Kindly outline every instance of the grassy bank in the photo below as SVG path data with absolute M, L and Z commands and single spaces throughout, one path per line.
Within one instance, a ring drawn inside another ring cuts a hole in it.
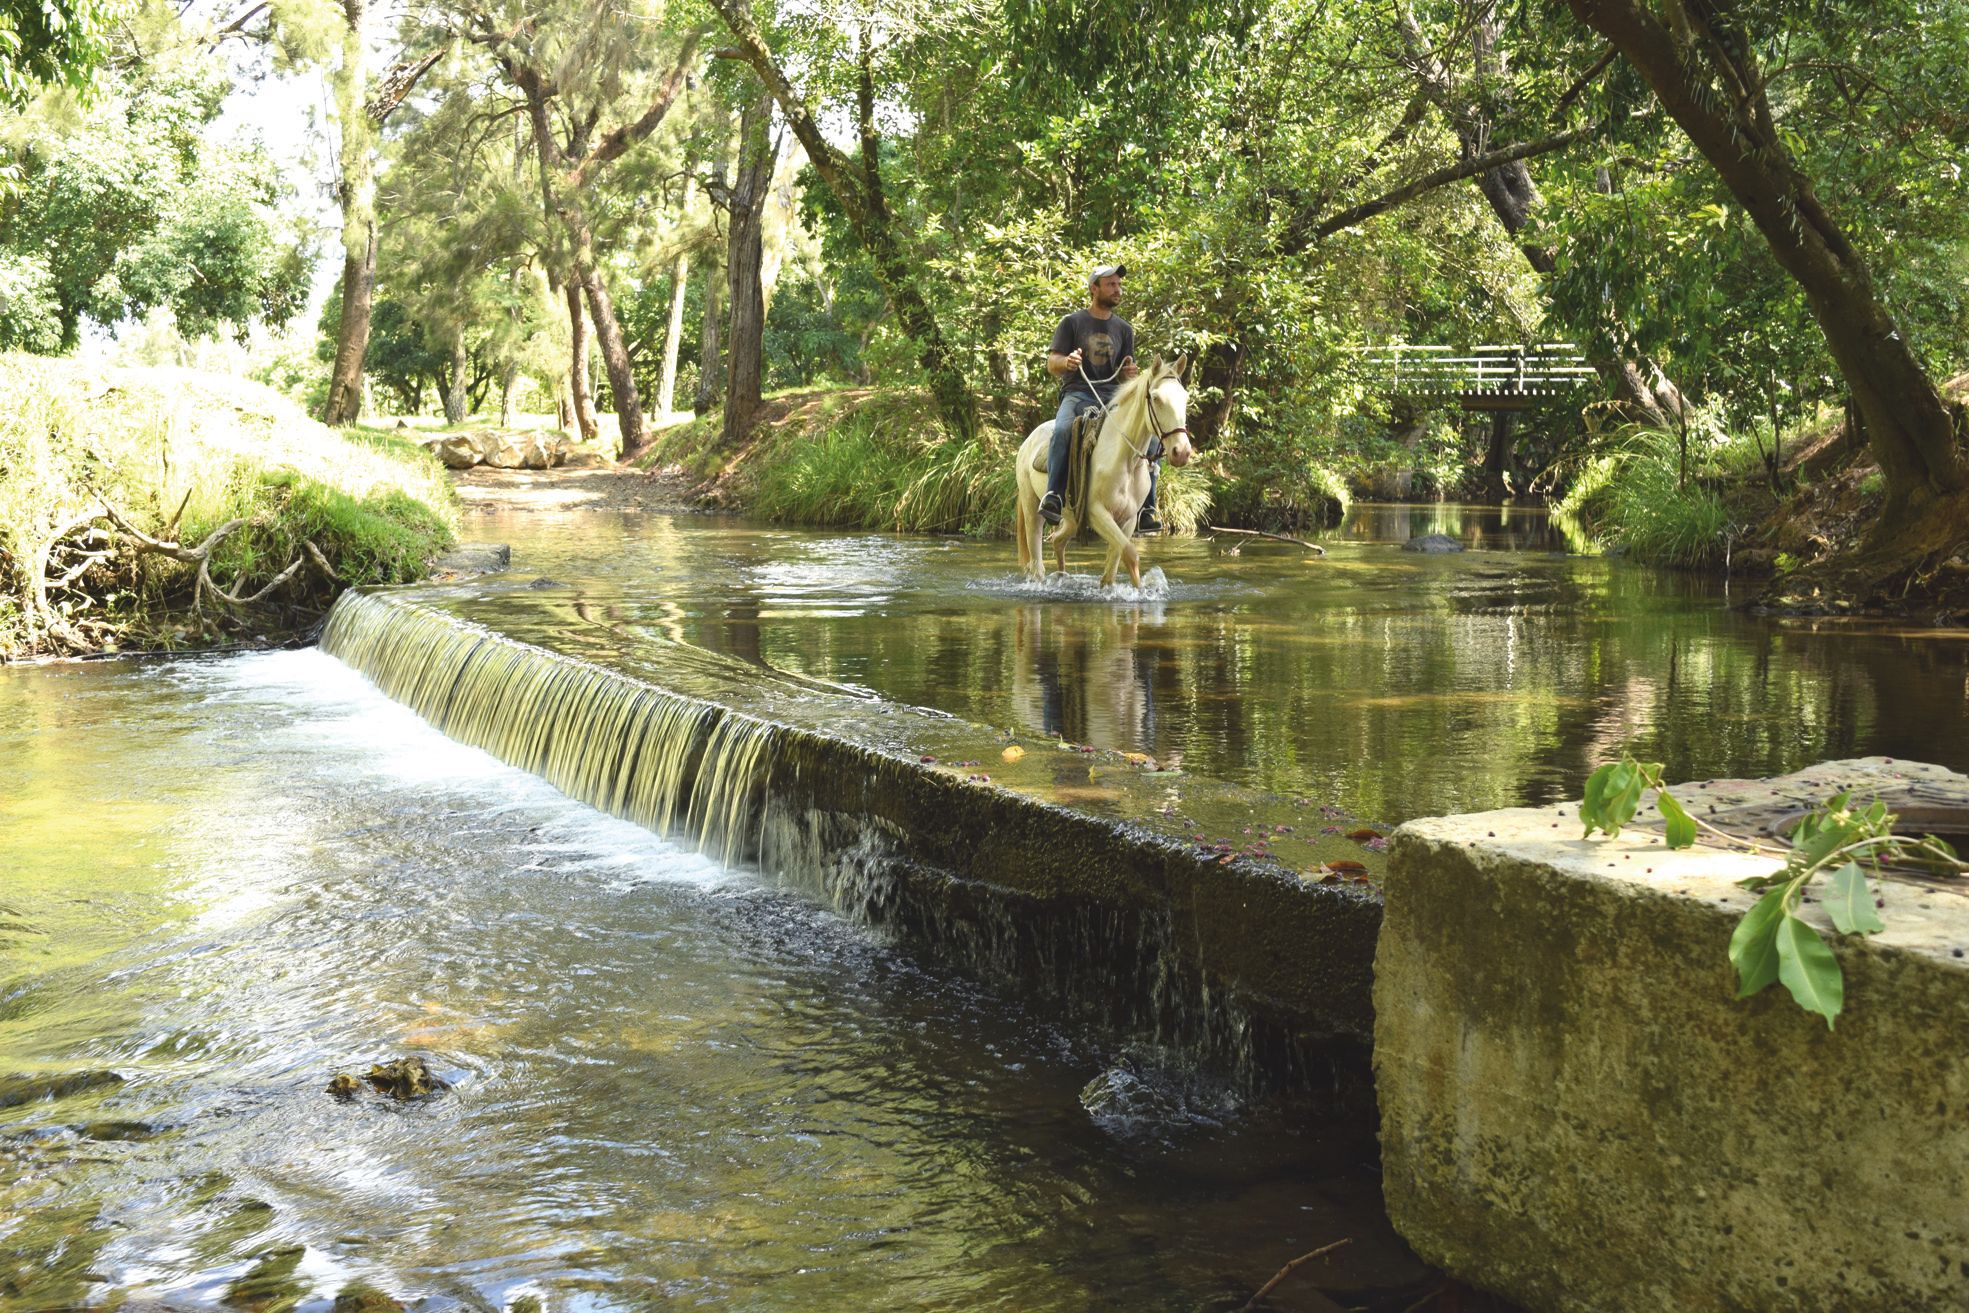
M 454 497 L 436 460 L 395 436 L 339 432 L 320 425 L 272 389 L 239 379 L 175 369 L 109 370 L 60 359 L 0 355 L 0 658 L 140 648 L 188 648 L 287 634 L 316 620 L 344 586 L 417 579 L 456 532 Z
M 711 503 L 786 524 L 1009 536 L 1015 513 L 1013 462 L 1023 435 L 985 426 L 974 444 L 951 443 L 936 425 L 929 397 L 915 392 L 845 389 L 791 393 L 769 398 L 762 418 L 746 442 L 734 450 L 721 446 L 718 414 L 663 432 L 643 465 L 680 467 L 704 483 Z M 1165 467 L 1158 495 L 1164 521 L 1177 532 L 1193 531 L 1209 508 L 1208 484 L 1195 467 L 1175 471 Z

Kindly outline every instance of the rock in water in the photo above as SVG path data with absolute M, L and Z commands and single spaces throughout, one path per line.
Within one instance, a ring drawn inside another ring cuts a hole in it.
M 431 1074 L 422 1058 L 411 1056 L 387 1063 L 373 1065 L 365 1078 L 377 1092 L 399 1100 L 406 1100 L 426 1096 L 449 1088 L 445 1082 Z
M 1402 544 L 1401 551 L 1433 554 L 1462 552 L 1466 549 L 1457 539 L 1445 534 L 1435 533 L 1411 539 Z

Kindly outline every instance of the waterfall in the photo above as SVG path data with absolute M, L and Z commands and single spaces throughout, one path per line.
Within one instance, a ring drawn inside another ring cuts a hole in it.
M 1371 1024 L 1366 997 L 1379 902 L 1356 891 L 1302 885 L 1287 875 L 1231 870 L 1173 838 L 1001 788 L 978 788 L 917 761 L 840 737 L 759 717 L 506 636 L 399 593 L 346 593 L 334 606 L 321 646 L 449 736 L 541 777 L 571 797 L 817 895 L 843 914 L 987 979 L 1015 981 L 1070 1009 L 1254 1081 L 1303 1081 L 1356 1061 Z

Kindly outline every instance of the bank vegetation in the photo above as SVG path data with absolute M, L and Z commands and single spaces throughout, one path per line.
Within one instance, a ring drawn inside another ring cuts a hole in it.
M 281 641 L 309 629 L 346 586 L 420 579 L 456 531 L 455 501 L 441 467 L 424 451 L 396 438 L 329 429 L 266 386 L 182 369 L 109 369 L 17 355 L 0 357 L 0 659 Z

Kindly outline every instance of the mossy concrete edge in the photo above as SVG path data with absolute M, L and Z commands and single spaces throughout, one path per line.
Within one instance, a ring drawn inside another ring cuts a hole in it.
M 1535 1310 L 1894 1310 L 1969 1308 L 1969 1064 L 1962 1061 L 1969 1007 L 1969 895 L 1909 881 L 1884 884 L 1886 934 L 1833 943 L 1846 980 L 1847 1009 L 1832 1030 L 1777 987 L 1738 1001 L 1726 949 L 1737 921 L 1755 897 L 1735 882 L 1773 869 L 1773 857 L 1707 849 L 1669 853 L 1658 836 L 1632 828 L 1614 840 L 1584 840 L 1573 805 L 1417 821 L 1396 832 L 1375 969 L 1375 1064 L 1388 1210 L 1399 1231 L 1431 1264 Z M 1732 803 L 1823 798 L 1840 787 L 1887 788 L 1910 780 L 1969 788 L 1969 780 L 1931 766 L 1868 759 L 1832 763 L 1773 781 L 1727 783 Z

